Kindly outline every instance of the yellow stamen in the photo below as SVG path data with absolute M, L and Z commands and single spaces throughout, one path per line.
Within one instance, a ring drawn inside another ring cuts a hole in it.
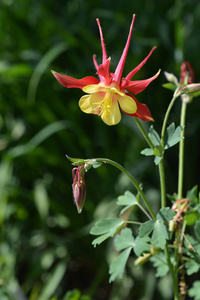
M 133 98 L 127 95 L 119 89 L 118 85 L 114 82 L 109 86 L 105 86 L 101 84 L 90 85 L 83 87 L 83 91 L 89 94 L 84 96 L 79 100 L 79 106 L 83 112 L 88 113 L 98 114 L 107 125 L 114 125 L 120 122 L 121 116 L 119 105 L 124 112 L 132 114 L 137 111 L 137 106 Z

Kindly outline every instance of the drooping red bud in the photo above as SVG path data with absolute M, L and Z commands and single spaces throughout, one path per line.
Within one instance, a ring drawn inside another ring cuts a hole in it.
M 73 168 L 72 172 L 73 180 L 72 189 L 73 191 L 74 201 L 76 205 L 79 214 L 80 213 L 81 213 L 84 205 L 86 194 L 86 186 L 84 176 L 85 172 L 84 165 L 82 165 L 75 168 Z

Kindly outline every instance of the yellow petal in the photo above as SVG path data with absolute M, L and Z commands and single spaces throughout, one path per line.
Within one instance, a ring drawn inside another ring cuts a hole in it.
M 112 108 L 111 106 L 110 112 L 111 113 L 107 114 L 102 113 L 101 117 L 104 122 L 108 125 L 115 125 L 119 123 L 121 119 L 121 114 L 118 103 L 117 101 L 113 99 L 112 104 Z
M 105 88 L 98 84 L 93 84 L 95 85 L 88 85 L 82 88 L 82 90 L 86 93 L 90 94 L 102 91 L 106 90 L 105 89 Z
M 93 110 L 92 106 L 90 102 L 90 99 L 91 95 L 85 95 L 81 97 L 79 101 L 79 106 L 82 111 L 89 114 L 93 112 Z
M 123 97 L 116 95 L 116 97 L 119 102 L 121 109 L 125 112 L 129 114 L 132 114 L 136 112 L 137 111 L 137 107 L 136 103 L 132 97 L 125 95 Z

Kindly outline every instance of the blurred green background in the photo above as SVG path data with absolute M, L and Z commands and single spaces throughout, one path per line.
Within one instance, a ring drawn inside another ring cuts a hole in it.
M 159 182 L 156 169 L 151 158 L 141 156 L 140 151 L 146 146 L 132 118 L 123 115 L 120 125 L 110 127 L 106 125 L 96 115 L 87 115 L 81 112 L 77 103 L 83 92 L 77 89 L 67 89 L 60 85 L 51 74 L 50 69 L 79 78 L 95 74 L 92 58 L 93 53 L 97 55 L 97 61 L 101 61 L 101 49 L 96 18 L 100 19 L 108 54 L 112 57 L 111 66 L 113 71 L 118 62 L 126 41 L 133 12 L 136 16 L 132 39 L 125 67 L 124 74 L 129 72 L 144 59 L 154 45 L 158 48 L 134 79 L 143 79 L 151 77 L 161 68 L 161 76 L 136 98 L 148 106 L 155 121 L 154 126 L 160 133 L 163 117 L 173 93 L 161 87 L 166 82 L 163 71 L 171 72 L 179 76 L 181 63 L 186 60 L 190 62 L 194 69 L 196 82 L 200 82 L 200 63 L 199 56 L 200 34 L 200 0 L 138 0 L 134 1 L 114 0 L 58 0 L 0 0 L 0 172 L 0 299 L 25 300 L 72 299 L 93 300 L 170 299 L 169 278 L 159 280 L 154 278 L 154 272 L 149 266 L 139 269 L 135 267 L 133 258 L 130 259 L 124 279 L 109 285 L 108 267 L 113 258 L 114 249 L 110 241 L 94 249 L 91 244 L 93 237 L 88 234 L 93 222 L 103 217 L 116 217 L 119 211 L 115 203 L 118 196 L 128 189 L 135 192 L 133 188 L 121 174 L 110 166 L 103 166 L 86 174 L 87 197 L 83 212 L 79 215 L 73 202 L 71 187 L 72 182 L 71 171 L 72 167 L 64 155 L 83 158 L 106 157 L 117 161 L 129 169 L 139 182 L 143 182 L 144 190 L 156 211 L 159 205 Z M 200 158 L 198 148 L 200 123 L 199 113 L 200 107 L 199 99 L 195 98 L 188 110 L 186 134 L 187 138 L 186 147 L 185 192 L 200 181 L 199 169 Z M 167 187 L 170 194 L 176 192 L 177 176 L 178 148 L 175 147 L 166 154 Z M 180 103 L 177 100 L 169 121 L 179 124 Z M 147 129 L 151 123 L 145 123 Z

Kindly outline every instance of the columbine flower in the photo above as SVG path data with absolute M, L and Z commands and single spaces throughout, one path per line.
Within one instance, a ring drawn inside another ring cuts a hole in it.
M 122 75 L 127 54 L 129 46 L 135 18 L 135 14 L 134 13 L 131 25 L 127 41 L 122 55 L 114 73 L 110 73 L 110 64 L 111 58 L 107 58 L 107 54 L 102 31 L 99 20 L 97 18 L 97 23 L 99 28 L 102 48 L 102 64 L 98 65 L 95 54 L 93 57 L 94 64 L 96 68 L 99 79 L 91 76 L 85 77 L 81 79 L 76 79 L 66 75 L 62 75 L 56 72 L 52 71 L 53 74 L 62 85 L 69 88 L 81 88 L 86 94 L 79 101 L 80 109 L 84 112 L 90 114 L 90 113 L 99 115 L 107 125 L 114 125 L 120 122 L 121 118 L 121 114 L 119 106 L 124 113 L 130 116 L 138 117 L 144 121 L 148 121 L 153 120 L 149 110 L 146 105 L 138 102 L 132 94 L 136 95 L 141 92 L 159 75 L 160 71 L 158 71 L 156 75 L 148 79 L 144 80 L 131 81 L 132 77 L 139 71 L 149 58 L 156 47 L 153 48 L 145 59 L 123 79 Z M 133 94 L 128 93 L 127 90 L 132 93 Z
M 81 213 L 85 201 L 86 193 L 86 186 L 84 178 L 85 172 L 85 170 L 84 165 L 81 165 L 72 169 L 73 182 L 72 187 L 74 199 L 78 212 Z

